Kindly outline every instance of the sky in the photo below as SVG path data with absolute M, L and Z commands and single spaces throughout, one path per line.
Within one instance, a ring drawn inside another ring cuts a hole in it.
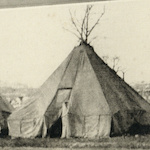
M 82 4 L 72 4 L 62 5 L 44 6 L 20 8 L 0 9 L 0 77 L 0 81 L 12 84 L 18 83 L 25 84 L 31 87 L 39 87 L 53 72 L 61 63 L 78 43 L 78 39 L 72 34 L 63 28 L 74 30 L 71 24 L 69 10 L 73 13 L 74 17 L 81 21 L 83 17 L 87 3 Z M 93 31 L 90 38 L 97 37 L 91 44 L 94 48 L 95 52 L 101 57 L 105 55 L 109 56 L 111 65 L 111 58 L 117 56 L 120 58 L 119 65 L 126 70 L 125 81 L 130 84 L 144 81 L 150 83 L 150 40 L 150 0 L 124 0 L 122 1 L 112 1 L 91 3 L 93 6 L 93 11 L 91 17 L 91 26 L 98 18 L 103 11 L 104 6 L 105 8 L 105 13 L 101 19 L 100 23 Z

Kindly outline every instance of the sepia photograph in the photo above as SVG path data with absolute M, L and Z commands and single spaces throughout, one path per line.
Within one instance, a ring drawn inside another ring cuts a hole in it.
M 109 1 L 104 1 L 68 3 L 63 4 L 58 2 L 52 5 L 39 2 L 39 4 L 32 5 L 28 2 L 25 6 L 20 4 L 0 6 L 0 108 L 0 149 L 9 150 L 54 150 L 120 150 L 137 149 L 135 150 L 150 149 L 150 58 L 150 27 L 150 1 L 146 0 L 123 0 Z

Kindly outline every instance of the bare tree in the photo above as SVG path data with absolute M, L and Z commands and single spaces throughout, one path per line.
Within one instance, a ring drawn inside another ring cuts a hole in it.
M 70 32 L 78 38 L 80 42 L 86 43 L 90 44 L 95 38 L 96 40 L 96 37 L 92 38 L 89 42 L 89 36 L 90 36 L 92 32 L 99 23 L 101 19 L 105 12 L 105 6 L 102 13 L 101 14 L 92 26 L 90 27 L 89 23 L 90 21 L 90 17 L 93 6 L 94 5 L 87 5 L 84 16 L 81 22 L 77 19 L 75 18 L 77 17 L 74 17 L 71 11 L 69 11 L 71 19 L 71 22 L 74 29 L 74 31 L 64 28 L 66 30 Z
M 108 63 L 109 56 L 107 55 L 105 55 L 103 56 L 102 57 L 103 60 L 107 65 Z
M 112 60 L 113 64 L 112 69 L 115 70 L 116 73 L 120 71 L 120 67 L 119 64 L 120 58 L 117 56 L 113 57 Z
M 122 79 L 125 80 L 125 75 L 127 70 L 125 69 L 121 69 L 120 71 L 122 74 Z
M 125 75 L 127 71 L 126 69 L 121 66 L 120 65 L 120 58 L 117 56 L 113 56 L 115 57 L 111 58 L 107 55 L 103 55 L 105 56 L 102 56 L 103 61 L 111 67 L 116 73 L 117 74 L 120 72 L 122 75 L 121 76 L 124 81 L 125 79 Z
M 127 70 L 126 69 L 121 67 L 119 64 L 120 58 L 118 56 L 114 56 L 116 57 L 113 57 L 113 67 L 112 68 L 116 73 L 121 72 L 122 74 L 122 79 L 125 80 L 125 75 Z

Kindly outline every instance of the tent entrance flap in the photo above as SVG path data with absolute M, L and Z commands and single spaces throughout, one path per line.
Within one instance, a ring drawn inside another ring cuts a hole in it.
M 66 125 L 68 121 L 68 111 L 69 107 L 70 106 L 66 107 L 66 103 L 70 102 L 69 101 L 70 96 L 72 88 L 59 88 L 56 95 L 55 99 L 56 103 L 56 104 L 55 108 L 60 110 L 57 112 L 58 113 L 53 115 L 57 116 L 52 118 L 58 118 L 56 119 L 55 119 L 52 125 L 48 130 L 47 136 L 50 136 L 52 138 L 61 137 L 63 135 L 64 137 L 64 131 L 66 127 Z M 67 122 L 66 120 L 67 118 Z
M 68 117 L 69 105 L 69 101 L 72 88 L 61 88 L 60 90 L 59 88 L 56 99 L 57 103 L 61 103 L 62 104 L 61 109 L 61 117 L 62 129 L 62 133 L 61 138 L 68 138 L 69 136 L 69 132 L 70 134 L 69 129 L 69 122 Z

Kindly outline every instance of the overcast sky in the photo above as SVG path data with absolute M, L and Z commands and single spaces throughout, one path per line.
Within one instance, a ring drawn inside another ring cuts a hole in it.
M 0 10 L 0 81 L 11 83 L 22 83 L 30 86 L 37 87 L 41 85 L 61 63 L 78 43 L 78 41 L 76 37 L 62 28 L 70 28 L 70 20 L 69 9 L 75 14 L 79 21 L 82 19 L 86 4 L 72 4 L 70 5 L 44 6 L 38 7 L 3 9 Z M 97 38 L 91 45 L 95 47 L 95 51 L 100 56 L 107 55 L 111 57 L 118 56 L 120 57 L 120 66 L 127 69 L 125 79 L 128 83 L 145 81 L 150 83 L 150 9 L 150 0 L 131 0 L 129 1 L 125 0 L 121 2 L 114 1 L 112 2 L 99 2 L 93 3 L 93 14 L 91 18 L 91 24 L 99 17 L 103 10 L 104 5 L 105 7 L 105 13 L 99 25 L 95 29 L 91 37 L 97 36 Z

